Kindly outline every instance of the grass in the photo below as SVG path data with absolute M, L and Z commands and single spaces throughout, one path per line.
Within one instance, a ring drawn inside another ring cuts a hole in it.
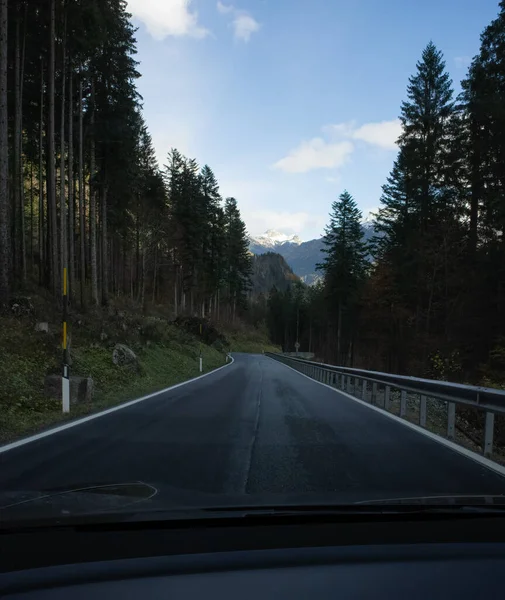
M 223 328 L 223 332 L 230 343 L 231 352 L 240 352 L 256 354 L 260 354 L 263 352 L 281 352 L 280 347 L 274 345 L 270 342 L 267 331 L 262 328 L 254 329 L 250 329 L 238 323 L 235 327 L 229 326 Z
M 103 344 L 89 343 L 90 329 L 82 335 L 74 335 L 71 373 L 85 376 L 92 376 L 94 383 L 93 401 L 88 404 L 72 405 L 70 415 L 62 415 L 60 401 L 44 397 L 43 390 L 46 373 L 59 372 L 61 361 L 58 335 L 33 332 L 33 323 L 10 317 L 1 317 L 0 323 L 0 442 L 4 443 L 64 421 L 89 414 L 168 387 L 199 375 L 200 344 L 195 338 L 169 324 L 158 325 L 155 342 L 143 339 L 130 344 L 137 354 L 140 365 L 139 374 L 126 367 L 118 367 L 112 363 L 112 349 L 116 341 L 110 339 Z M 225 364 L 225 354 L 212 347 L 201 345 L 204 372 L 208 372 Z

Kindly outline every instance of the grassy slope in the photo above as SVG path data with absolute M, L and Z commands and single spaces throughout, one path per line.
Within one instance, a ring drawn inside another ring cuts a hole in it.
M 73 334 L 72 373 L 92 377 L 96 386 L 92 404 L 86 405 L 72 405 L 70 416 L 62 416 L 60 401 L 45 398 L 43 394 L 44 379 L 47 373 L 60 373 L 59 326 L 52 324 L 50 334 L 34 332 L 34 320 L 29 318 L 0 317 L 0 442 L 5 442 L 61 421 L 90 413 L 161 389 L 199 375 L 199 358 L 200 344 L 196 338 L 165 322 L 157 321 L 155 330 L 148 333 L 156 340 L 134 339 L 137 335 L 127 334 L 130 339 L 118 338 L 117 332 L 109 333 L 106 341 L 99 343 L 100 337 L 96 322 L 88 318 L 88 328 Z M 135 373 L 126 367 L 117 367 L 112 362 L 112 350 L 116 341 L 128 343 L 137 354 L 141 365 L 140 374 Z M 202 345 L 204 373 L 225 364 L 225 355 L 222 350 Z M 106 332 L 103 320 L 98 328 Z M 128 327 L 137 331 L 130 321 Z
M 220 327 L 223 332 L 230 343 L 231 351 L 234 352 L 256 353 L 269 352 L 278 352 L 282 351 L 279 347 L 272 345 L 265 329 L 250 329 L 240 323 L 235 326 L 224 325 Z

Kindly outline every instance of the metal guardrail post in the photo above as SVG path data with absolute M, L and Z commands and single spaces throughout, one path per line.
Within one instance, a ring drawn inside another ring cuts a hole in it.
M 449 440 L 454 440 L 455 434 L 455 421 L 456 407 L 455 403 L 448 402 L 447 407 L 447 436 Z
M 419 419 L 419 423 L 421 427 L 426 427 L 427 413 L 427 399 L 425 395 L 421 395 L 420 398 L 420 406 Z
M 385 385 L 384 400 L 384 409 L 388 411 L 390 410 L 390 386 Z
M 367 401 L 367 380 L 363 379 L 362 392 L 362 400 Z
M 373 382 L 372 387 L 372 392 L 371 403 L 375 405 L 376 403 L 377 405 L 377 383 L 375 382 Z
M 407 394 L 406 390 L 401 390 L 400 412 L 400 414 L 401 418 L 406 416 L 407 408 Z
M 484 454 L 486 457 L 490 457 L 492 453 L 493 448 L 494 426 L 494 413 L 490 412 L 486 412 L 485 417 L 484 442 Z
M 351 376 L 348 376 L 347 379 L 347 392 L 350 393 L 351 393 Z

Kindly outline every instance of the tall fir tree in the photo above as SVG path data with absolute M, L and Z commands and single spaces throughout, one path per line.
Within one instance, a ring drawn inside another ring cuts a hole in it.
M 344 191 L 337 201 L 333 202 L 330 217 L 330 222 L 325 231 L 323 252 L 327 255 L 324 261 L 317 265 L 317 269 L 323 272 L 324 276 L 326 294 L 336 322 L 336 357 L 339 362 L 345 361 L 352 338 L 359 291 L 366 272 L 366 246 L 363 240 L 363 232 L 361 224 L 362 215 L 354 199 L 348 191 Z

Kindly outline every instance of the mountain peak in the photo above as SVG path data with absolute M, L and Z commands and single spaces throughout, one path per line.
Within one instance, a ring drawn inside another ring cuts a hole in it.
M 274 247 L 280 244 L 289 243 L 297 245 L 301 244 L 302 240 L 296 235 L 290 236 L 277 231 L 272 229 L 269 229 L 263 234 L 257 237 L 251 239 L 261 245 L 268 247 Z

